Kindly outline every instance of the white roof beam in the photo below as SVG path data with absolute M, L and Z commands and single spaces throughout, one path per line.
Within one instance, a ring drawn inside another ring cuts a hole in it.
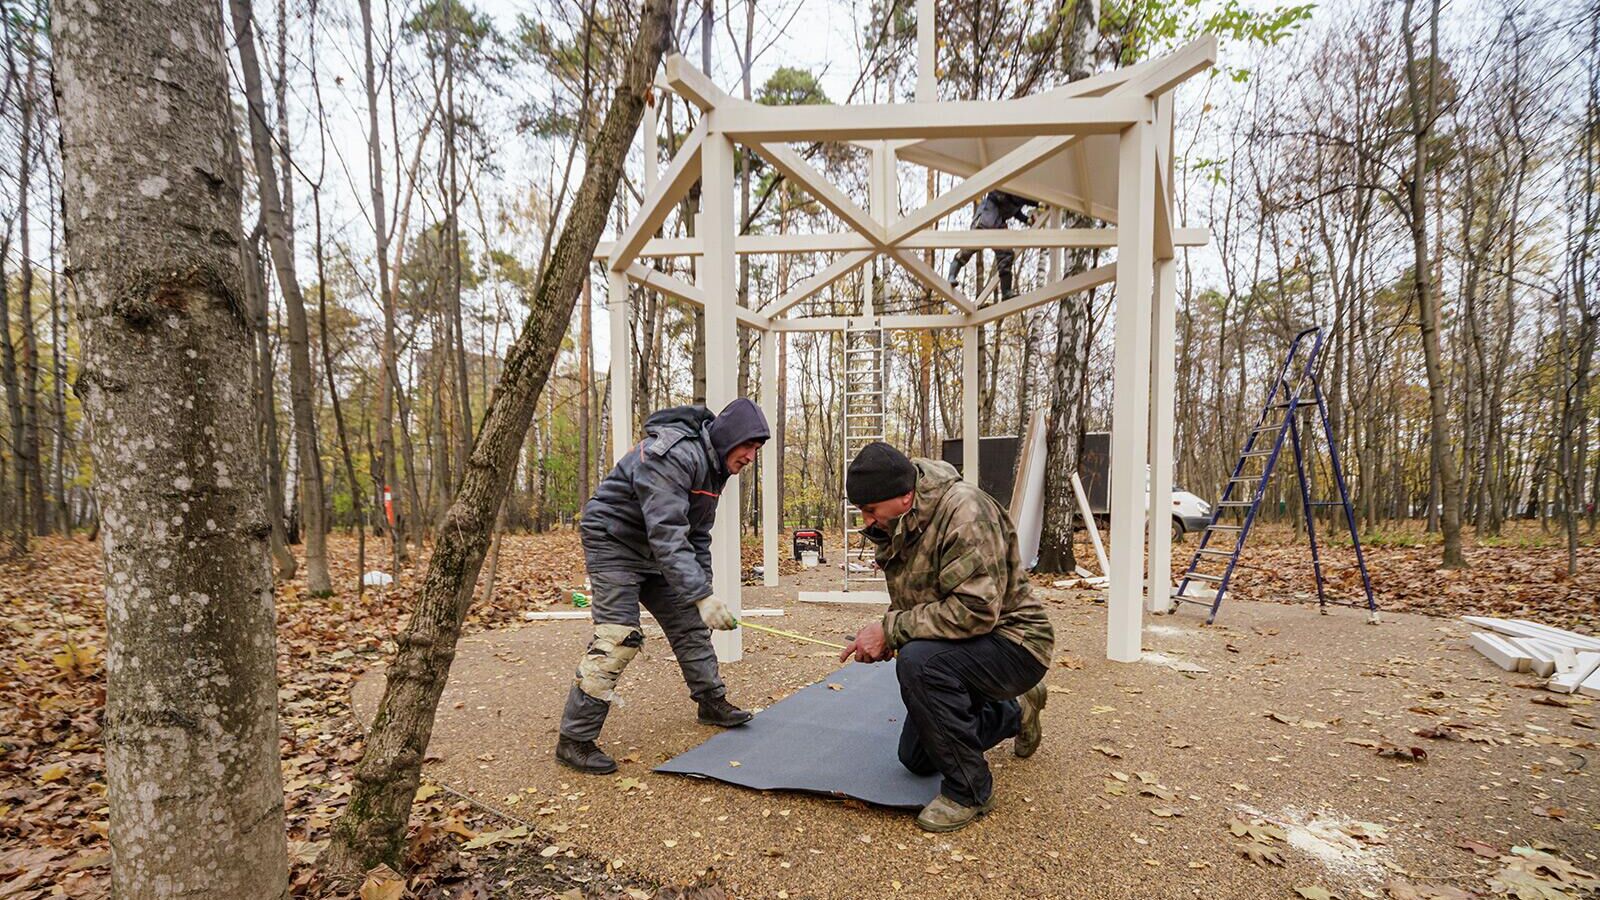
M 779 317 L 790 308 L 859 268 L 875 255 L 874 249 L 850 252 L 839 257 L 820 271 L 793 287 L 786 293 L 760 310 L 761 314 L 773 319 L 775 327 Z
M 1041 102 L 1037 97 L 1006 101 L 957 101 L 934 104 L 860 104 L 769 107 L 740 100 L 718 105 L 719 129 L 743 143 L 991 136 L 1024 136 L 1117 133 L 1145 116 L 1140 97 L 1090 97 Z
M 914 278 L 943 300 L 956 306 L 966 313 L 971 314 L 977 306 L 958 289 L 932 268 L 918 253 L 895 249 L 889 251 L 889 255 L 893 258 Z
M 699 176 L 701 148 L 708 128 L 703 118 L 689 134 L 665 174 L 646 198 L 623 233 L 615 243 L 609 258 L 609 268 L 613 271 L 624 271 L 635 259 L 638 251 L 662 225 L 675 203 L 685 194 Z
M 702 72 L 680 54 L 674 53 L 667 58 L 665 66 L 666 81 L 673 91 L 703 111 L 708 111 L 721 105 L 732 98 L 715 85 L 706 73 Z
M 1047 284 L 1033 290 L 1019 294 L 1009 300 L 977 310 L 970 318 L 970 324 L 980 325 L 1102 285 L 1116 279 L 1116 263 L 1112 262 Z
M 1194 75 L 1212 67 L 1216 62 L 1218 43 L 1215 36 L 1207 34 L 1195 39 L 1177 50 L 1154 61 L 1150 68 L 1127 82 L 1124 90 L 1129 93 L 1136 92 L 1146 97 L 1156 97 L 1170 91 Z
M 809 191 L 816 199 L 848 225 L 880 247 L 884 241 L 884 228 L 868 211 L 863 209 L 789 146 L 779 143 L 759 143 L 752 147 L 788 178 Z M 726 119 L 719 119 L 719 125 L 726 125 Z
M 1117 245 L 1116 227 L 1103 228 L 1043 228 L 1000 231 L 993 229 L 928 229 L 908 236 L 896 246 L 906 250 L 977 248 L 982 249 L 1002 248 L 1021 249 L 1052 248 L 1109 248 Z M 822 232 L 824 233 L 744 235 L 736 238 L 736 252 L 743 254 L 789 254 L 832 253 L 874 249 L 872 242 L 862 235 L 848 232 Z M 635 254 L 636 258 L 699 256 L 704 251 L 697 238 L 654 238 L 644 243 Z M 1179 247 L 1208 244 L 1207 229 L 1181 228 L 1174 231 L 1174 241 Z M 608 241 L 598 243 L 594 255 L 595 260 L 608 260 L 617 243 Z
M 1035 137 L 999 159 L 985 166 L 948 191 L 929 202 L 897 223 L 889 232 L 889 244 L 898 244 L 908 236 L 929 227 L 942 218 L 986 192 L 1048 159 L 1066 147 L 1073 137 Z
M 625 273 L 635 283 L 671 297 L 704 307 L 706 303 L 706 296 L 701 289 L 664 272 L 649 268 L 636 262 L 626 266 Z
M 889 315 L 878 317 L 878 322 L 884 329 L 899 330 L 960 328 L 969 323 L 967 315 L 945 314 L 911 314 L 907 315 Z M 780 332 L 812 332 L 844 330 L 851 321 L 850 317 L 834 316 L 820 316 L 791 319 L 772 319 L 772 330 Z

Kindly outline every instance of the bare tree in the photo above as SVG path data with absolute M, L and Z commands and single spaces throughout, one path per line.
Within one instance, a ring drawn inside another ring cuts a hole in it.
M 274 271 L 284 301 L 289 340 L 291 410 L 294 422 L 305 549 L 306 588 L 312 595 L 325 596 L 333 592 L 327 566 L 324 484 L 314 404 L 314 385 L 311 372 L 309 328 L 303 295 L 297 277 L 294 255 L 293 227 L 283 188 L 293 181 L 286 166 L 281 187 L 274 151 L 287 159 L 288 149 L 281 140 L 275 145 L 266 117 L 263 87 L 250 0 L 228 0 L 235 34 L 247 107 L 248 129 L 259 188 L 261 210 Z
M 356 777 L 346 811 L 335 826 L 326 861 L 339 870 L 363 869 L 379 862 L 398 863 L 425 748 L 497 512 L 516 467 L 515 462 L 561 344 L 619 182 L 630 139 L 638 127 L 649 86 L 671 35 L 672 0 L 648 0 L 642 11 L 639 33 L 629 62 L 590 151 L 571 215 L 539 280 L 523 330 L 505 356 L 501 376 L 472 449 L 461 486 L 441 528 L 416 609 L 397 641 L 398 647 Z
M 1438 302 L 1430 263 L 1426 193 L 1431 142 L 1438 113 L 1441 72 L 1438 37 L 1440 0 L 1430 0 L 1428 16 L 1428 55 L 1426 60 L 1419 60 L 1412 25 L 1415 0 L 1406 0 L 1402 25 L 1406 64 L 1406 81 L 1413 161 L 1411 171 L 1404 177 L 1407 198 L 1406 217 L 1412 239 L 1414 260 L 1412 274 L 1429 392 L 1431 443 L 1430 452 L 1439 487 L 1440 524 L 1444 539 L 1443 564 L 1444 568 L 1465 568 L 1461 537 L 1461 480 L 1451 441 L 1446 382 L 1440 347 Z

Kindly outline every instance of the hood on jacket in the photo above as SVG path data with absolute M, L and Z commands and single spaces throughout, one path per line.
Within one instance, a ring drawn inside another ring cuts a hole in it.
M 750 441 L 766 442 L 770 437 L 770 430 L 764 414 L 756 404 L 745 398 L 735 398 L 712 421 L 709 430 L 711 443 L 720 464 L 724 464 L 729 452 L 740 444 Z
M 689 434 L 698 436 L 704 426 L 716 417 L 703 405 L 685 405 L 662 409 L 650 414 L 643 423 L 643 430 L 647 433 L 653 433 L 662 428 L 676 428 Z

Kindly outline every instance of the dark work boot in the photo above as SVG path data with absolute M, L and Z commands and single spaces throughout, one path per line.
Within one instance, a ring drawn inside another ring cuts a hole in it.
M 698 720 L 700 724 L 728 727 L 732 727 L 744 724 L 752 718 L 752 714 L 736 707 L 727 701 L 724 695 L 701 701 L 698 705 Z
M 556 754 L 557 760 L 564 765 L 582 772 L 600 775 L 614 772 L 618 769 L 615 760 L 603 751 L 592 741 L 580 741 L 571 739 L 563 735 L 559 738 Z

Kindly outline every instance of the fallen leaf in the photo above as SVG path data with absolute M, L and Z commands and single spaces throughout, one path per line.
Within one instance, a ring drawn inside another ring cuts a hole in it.
M 1503 855 L 1501 851 L 1492 845 L 1480 841 L 1469 839 L 1461 839 L 1454 844 L 1457 848 L 1466 850 L 1478 856 L 1486 858 L 1498 858 Z
M 1252 841 L 1266 843 L 1273 841 L 1287 841 L 1287 835 L 1282 829 L 1275 825 L 1259 820 L 1254 820 L 1248 824 L 1238 819 L 1232 819 L 1229 824 L 1230 832 L 1237 837 L 1249 837 Z
M 1385 886 L 1386 891 L 1393 900 L 1472 900 L 1474 895 L 1464 890 L 1451 886 L 1440 886 L 1425 884 L 1414 884 L 1402 878 L 1393 878 Z
M 1387 829 L 1374 823 L 1356 821 L 1347 823 L 1341 826 L 1339 830 L 1352 838 L 1365 844 L 1373 845 L 1385 843 L 1387 836 Z
M 1257 841 L 1252 841 L 1240 845 L 1240 853 L 1255 864 L 1264 868 L 1270 865 L 1280 866 L 1284 865 L 1284 860 L 1281 854 L 1271 846 Z
M 1306 900 L 1333 900 L 1334 896 L 1324 888 L 1314 885 L 1300 885 L 1293 888 L 1298 895 Z
M 1107 745 L 1097 744 L 1091 746 L 1091 749 L 1099 752 L 1112 759 L 1121 759 L 1122 757 L 1118 751 Z
M 404 895 L 406 884 L 405 878 L 386 865 L 380 865 L 368 871 L 358 893 L 360 900 L 400 900 Z
M 473 838 L 462 845 L 462 850 L 474 850 L 494 845 L 500 843 L 518 841 L 528 836 L 528 829 L 524 826 L 518 826 L 508 829 L 482 833 Z

